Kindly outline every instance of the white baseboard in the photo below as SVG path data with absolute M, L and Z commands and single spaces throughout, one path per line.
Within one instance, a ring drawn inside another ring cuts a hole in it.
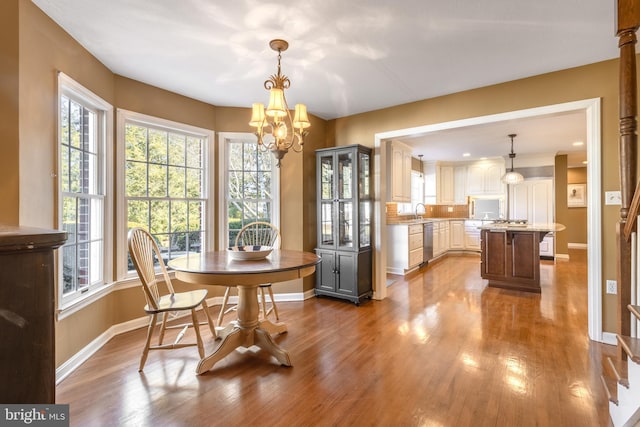
M 602 342 L 605 344 L 617 346 L 618 342 L 615 333 L 606 332 L 602 332 Z
M 555 258 L 558 259 L 570 259 L 569 254 L 562 254 L 556 253 Z
M 117 335 L 137 329 L 147 327 L 149 319 L 146 315 L 129 321 L 118 324 L 112 326 L 59 366 L 56 370 L 56 384 L 60 383 L 101 348 L 111 339 Z M 301 301 L 311 298 L 315 296 L 314 290 L 313 289 L 300 293 L 274 294 L 276 302 Z M 218 296 L 207 299 L 207 305 L 210 307 L 222 304 L 222 296 Z M 229 303 L 233 304 L 237 304 L 237 296 L 230 296 Z M 190 314 L 185 312 L 181 317 Z
M 588 249 L 588 244 L 584 243 L 568 243 L 568 248 L 573 249 Z

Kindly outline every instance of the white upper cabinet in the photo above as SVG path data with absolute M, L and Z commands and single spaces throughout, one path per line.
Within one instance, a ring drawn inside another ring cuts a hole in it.
M 504 162 L 496 161 L 482 161 L 467 165 L 467 195 L 492 195 L 503 194 L 505 190 L 504 184 L 502 183 L 501 179 L 505 172 Z
M 437 195 L 437 204 L 454 204 L 454 166 L 437 166 L 437 172 L 436 179 L 438 188 Z
M 554 222 L 553 206 L 554 196 L 552 179 L 537 179 L 535 180 L 526 180 L 519 184 L 511 186 L 510 191 L 510 217 L 513 219 L 526 219 L 529 223 L 536 224 L 545 224 Z
M 411 165 L 412 149 L 407 145 L 397 141 L 392 141 L 389 145 L 390 170 L 389 179 L 390 181 L 388 187 L 392 190 L 389 197 L 390 201 L 405 203 L 411 202 Z

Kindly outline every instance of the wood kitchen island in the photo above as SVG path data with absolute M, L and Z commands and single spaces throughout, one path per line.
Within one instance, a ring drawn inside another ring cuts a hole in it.
M 481 231 L 481 277 L 489 281 L 488 286 L 541 293 L 540 280 L 540 259 L 539 246 L 545 235 L 550 232 L 556 232 L 564 230 L 565 226 L 561 224 L 517 224 L 502 223 L 498 224 L 489 224 L 479 227 Z

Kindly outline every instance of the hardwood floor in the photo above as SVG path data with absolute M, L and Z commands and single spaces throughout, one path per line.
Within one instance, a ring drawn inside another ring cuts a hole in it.
M 258 350 L 237 351 L 218 363 L 209 373 L 197 377 L 194 372 L 198 360 L 195 348 L 151 353 L 142 375 L 137 369 L 145 332 L 143 328 L 114 338 L 57 387 L 57 403 L 70 403 L 71 426 L 210 426 L 214 425 L 313 426 L 605 426 L 610 425 L 607 400 L 600 381 L 602 355 L 615 355 L 615 347 L 590 342 L 587 335 L 587 296 L 586 251 L 570 250 L 571 261 L 542 262 L 542 294 L 533 294 L 487 287 L 480 277 L 479 256 L 451 256 L 408 278 L 399 277 L 389 288 L 389 297 L 382 301 L 368 301 L 357 307 L 347 302 L 323 298 L 279 304 L 280 317 L 288 324 L 289 332 L 275 338 L 291 355 L 293 367 L 282 367 Z M 212 307 L 214 317 L 219 307 Z

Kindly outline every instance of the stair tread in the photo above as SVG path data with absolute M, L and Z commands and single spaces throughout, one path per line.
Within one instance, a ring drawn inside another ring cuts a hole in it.
M 627 362 L 616 358 L 608 357 L 607 356 L 605 365 L 606 371 L 611 373 L 613 378 L 620 384 L 629 389 L 628 374 L 628 366 Z
M 640 320 L 640 306 L 636 305 L 629 304 L 628 307 L 629 311 L 639 320 Z
M 601 376 L 601 380 L 606 392 L 608 400 L 618 406 L 617 389 L 617 382 L 613 379 L 609 377 Z
M 640 364 L 640 339 L 627 336 L 617 335 L 618 341 L 632 361 Z

